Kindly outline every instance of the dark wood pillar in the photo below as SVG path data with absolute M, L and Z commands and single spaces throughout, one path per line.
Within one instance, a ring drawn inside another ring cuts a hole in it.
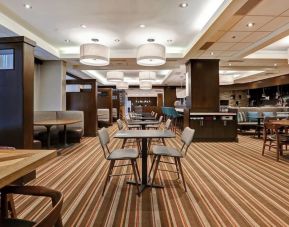
M 219 112 L 219 59 L 192 59 L 187 62 L 188 84 L 189 92 L 189 96 L 187 99 L 187 105 L 190 109 L 191 112 Z
M 164 87 L 164 106 L 167 107 L 174 107 L 174 103 L 176 100 L 176 87 Z
M 0 145 L 11 146 L 18 148 L 22 148 L 31 149 L 33 145 L 33 106 L 34 62 L 34 52 L 35 42 L 32 41 L 24 37 L 9 37 L 5 38 L 0 38 L 0 51 L 9 49 L 14 56 L 14 62 L 11 69 L 0 69 Z

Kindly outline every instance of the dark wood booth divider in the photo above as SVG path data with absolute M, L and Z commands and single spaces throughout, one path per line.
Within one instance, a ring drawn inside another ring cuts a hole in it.
M 68 85 L 77 85 L 81 86 L 79 91 L 66 92 L 66 106 L 67 110 L 79 110 L 84 112 L 84 136 L 92 136 L 92 137 L 96 136 L 97 128 L 97 114 L 96 110 L 97 104 L 97 93 L 96 80 L 94 79 L 88 79 L 84 80 L 67 80 L 66 83 Z

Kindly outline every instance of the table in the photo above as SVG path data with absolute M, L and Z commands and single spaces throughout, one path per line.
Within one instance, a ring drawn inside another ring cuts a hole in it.
M 129 120 L 127 121 L 128 125 L 141 125 L 143 130 L 145 130 L 145 127 L 146 125 L 159 124 L 159 121 L 149 121 L 133 120 Z
M 23 150 L 18 149 L 14 150 L 0 150 L 0 189 L 7 185 L 13 182 L 23 176 L 37 169 L 36 168 L 45 163 L 52 158 L 56 157 L 56 150 Z
M 256 126 L 257 137 L 260 138 L 261 136 L 261 127 L 262 129 L 261 124 L 261 120 L 264 120 L 264 117 L 258 117 L 256 118 L 257 120 L 257 128 Z
M 176 134 L 169 130 L 119 130 L 114 136 L 114 138 L 125 139 L 142 139 L 142 178 L 141 187 L 140 191 L 142 192 L 146 187 L 162 187 L 164 186 L 157 185 L 153 185 L 149 184 L 148 180 L 147 171 L 147 151 L 148 153 L 147 146 L 147 139 L 152 139 L 171 138 L 175 138 Z M 130 181 L 127 182 L 131 184 L 136 184 L 136 182 Z
M 47 146 L 49 150 L 50 148 L 50 140 L 51 134 L 50 130 L 52 126 L 63 125 L 64 127 L 64 144 L 65 148 L 67 145 L 68 147 L 67 140 L 66 126 L 70 124 L 73 124 L 81 122 L 81 120 L 62 119 L 52 119 L 50 120 L 44 120 L 34 121 L 34 125 L 37 126 L 45 126 L 47 130 Z
M 138 117 L 138 116 L 133 118 L 136 120 L 140 120 L 142 121 L 149 120 L 153 120 L 151 121 L 156 120 L 156 118 L 151 116 L 140 116 Z

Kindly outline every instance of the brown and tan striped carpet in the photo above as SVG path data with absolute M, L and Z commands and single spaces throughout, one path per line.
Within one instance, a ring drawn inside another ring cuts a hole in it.
M 267 152 L 265 157 L 260 156 L 262 141 L 245 136 L 239 136 L 239 143 L 193 143 L 187 155 L 182 161 L 184 169 L 189 192 L 185 193 L 181 182 L 176 181 L 176 175 L 168 172 L 162 172 L 157 175 L 157 182 L 165 185 L 165 189 L 146 189 L 140 198 L 136 196 L 136 187 L 125 184 L 129 176 L 117 177 L 110 181 L 105 196 L 101 196 L 105 174 L 109 164 L 104 160 L 101 148 L 98 142 L 98 138 L 86 138 L 80 143 L 64 150 L 61 155 L 42 166 L 37 171 L 38 177 L 31 184 L 42 185 L 62 191 L 65 198 L 62 213 L 63 221 L 66 226 L 199 226 L 289 226 L 289 161 L 283 157 L 280 162 L 275 162 L 275 154 Z M 20 217 L 31 219 L 38 219 L 49 207 L 47 200 L 18 196 L 16 200 L 16 207 Z M 180 146 L 179 138 L 167 140 L 168 146 Z M 120 146 L 122 140 L 112 139 L 110 146 L 112 149 Z M 123 167 L 119 172 L 130 172 L 130 167 Z M 109 129 L 112 135 L 116 130 L 115 126 Z M 161 164 L 163 169 L 172 169 L 166 165 Z

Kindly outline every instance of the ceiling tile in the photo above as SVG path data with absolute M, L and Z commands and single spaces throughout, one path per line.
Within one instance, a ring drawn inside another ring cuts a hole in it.
M 269 31 L 271 32 L 278 29 L 279 28 L 289 23 L 289 17 L 278 17 L 268 23 L 262 27 L 257 30 L 259 31 Z
M 245 42 L 242 42 L 238 43 L 231 47 L 230 50 L 235 51 L 239 51 L 246 48 L 252 44 L 252 43 Z
M 222 51 L 224 52 L 220 53 L 218 57 L 230 57 L 238 53 L 238 51 Z
M 213 53 L 215 54 L 211 55 L 211 53 L 212 51 L 208 51 L 210 50 L 207 51 L 201 55 L 200 54 L 200 58 L 211 58 L 209 59 L 213 58 L 213 59 L 219 56 L 224 51 L 213 51 Z
M 257 30 L 264 25 L 273 19 L 275 18 L 271 16 L 246 16 L 236 24 L 231 30 L 232 31 L 255 31 Z M 248 27 L 247 24 L 249 23 L 254 23 L 254 26 L 252 27 Z
M 208 50 L 216 51 L 216 50 L 218 51 L 227 50 L 235 44 L 236 43 L 230 43 L 232 42 L 227 43 L 221 42 L 216 42 L 218 43 L 214 43 Z
M 269 32 L 262 32 L 256 31 L 258 32 L 254 32 L 242 40 L 242 42 L 256 42 L 261 39 L 268 35 L 269 34 L 271 33 Z
M 210 38 L 209 41 L 213 42 L 217 42 L 217 40 L 218 40 L 227 32 L 223 30 L 218 30 L 220 31 L 216 31 Z
M 280 0 L 276 1 L 272 0 L 262 0 L 259 4 L 248 13 L 248 15 L 259 15 L 266 16 L 264 15 L 271 16 L 277 16 L 283 13 L 287 10 L 289 9 L 289 1 L 287 0 Z
M 246 37 L 252 33 L 253 32 L 239 32 L 231 31 L 226 33 L 217 41 L 220 42 L 239 42 Z M 234 37 L 236 38 L 233 38 Z

